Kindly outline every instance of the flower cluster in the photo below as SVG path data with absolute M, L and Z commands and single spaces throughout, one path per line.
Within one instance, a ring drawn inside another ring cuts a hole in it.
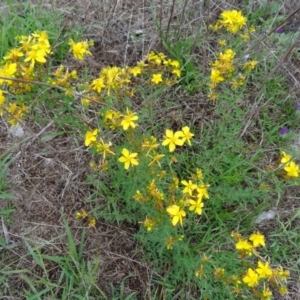
M 183 145 L 186 141 L 190 146 L 191 144 L 190 140 L 194 135 L 194 134 L 190 132 L 190 130 L 188 126 L 184 126 L 181 131 L 178 131 L 174 133 L 172 130 L 167 129 L 166 131 L 165 138 L 162 144 L 162 145 L 170 147 L 169 148 L 169 152 L 173 152 L 175 150 L 176 146 L 183 146 Z
M 3 58 L 0 69 L 0 114 L 2 115 L 7 114 L 8 122 L 12 125 L 16 125 L 24 116 L 28 109 L 23 103 L 14 102 L 10 99 L 8 100 L 6 96 L 8 94 L 7 90 L 13 94 L 21 95 L 30 92 L 31 88 L 30 80 L 35 80 L 38 76 L 36 72 L 37 65 L 42 65 L 46 63 L 46 59 L 49 54 L 51 54 L 51 49 L 47 33 L 44 31 L 37 31 L 28 36 L 21 36 L 15 37 L 19 44 L 18 47 L 13 48 L 8 51 Z M 23 81 L 13 80 L 19 78 Z M 4 91 L 4 87 L 6 87 L 6 91 Z
M 243 65 L 239 65 L 235 62 L 236 52 L 228 47 L 216 55 L 217 59 L 210 63 L 211 68 L 210 75 L 210 80 L 208 84 L 209 89 L 208 98 L 214 101 L 218 98 L 218 93 L 217 88 L 220 84 L 225 83 L 229 83 L 232 89 L 235 90 L 244 85 L 246 79 L 246 75 L 254 69 L 258 62 L 256 60 L 252 60 L 246 61 Z M 224 28 L 231 33 L 235 33 L 240 30 L 246 26 L 246 19 L 240 11 L 232 10 L 234 11 L 225 11 L 221 14 L 220 18 L 214 26 L 210 26 L 215 30 L 218 30 Z M 243 40 L 247 41 L 249 38 L 249 34 L 253 32 L 255 28 L 251 27 L 248 30 L 241 34 Z M 225 39 L 219 40 L 219 44 L 222 48 L 226 46 L 226 41 Z
M 231 49 L 229 48 L 217 54 L 217 60 L 210 63 L 211 66 L 210 81 L 208 85 L 210 90 L 208 97 L 213 100 L 216 100 L 217 96 L 217 89 L 216 91 L 217 86 L 224 82 L 229 82 L 233 90 L 235 90 L 239 87 L 243 85 L 246 78 L 246 75 L 242 73 L 242 71 L 246 72 L 251 70 L 256 67 L 257 61 L 253 60 L 244 63 L 239 73 L 239 68 L 235 65 L 234 60 L 236 53 Z
M 258 252 L 258 247 L 265 247 L 265 236 L 258 232 L 253 233 L 248 239 L 243 238 L 240 233 L 234 232 L 231 235 L 235 242 L 235 246 L 238 251 L 240 259 L 243 261 L 243 265 L 247 268 L 241 275 L 240 277 L 234 276 L 234 281 L 232 276 L 227 278 L 224 275 L 224 279 L 229 284 L 233 283 L 233 289 L 236 294 L 241 294 L 243 290 L 248 287 L 252 288 L 256 288 L 252 290 L 253 295 L 259 299 L 263 299 L 267 300 L 271 299 L 272 293 L 268 286 L 271 286 L 279 291 L 283 295 L 288 291 L 284 285 L 289 274 L 289 271 L 283 270 L 281 266 L 274 268 L 271 267 L 269 262 L 262 259 Z M 245 259 L 250 256 L 252 256 L 252 254 L 260 258 L 255 262 L 251 262 Z
M 286 152 L 282 151 L 281 154 L 281 156 L 279 160 L 279 166 L 283 168 L 284 173 L 280 172 L 278 174 L 283 176 L 285 178 L 295 178 L 299 177 L 299 167 L 292 159 L 291 155 L 287 154 Z
M 221 14 L 219 19 L 214 26 L 211 27 L 215 30 L 219 30 L 221 28 L 225 28 L 228 32 L 232 33 L 236 33 L 242 29 L 246 26 L 247 19 L 243 15 L 241 11 L 233 10 L 229 11 L 223 11 Z
M 151 52 L 144 58 L 146 59 L 140 61 L 135 65 L 131 67 L 127 66 L 123 68 L 114 66 L 105 68 L 101 70 L 99 76 L 92 81 L 85 91 L 88 93 L 88 98 L 93 98 L 94 95 L 96 101 L 102 101 L 104 96 L 113 94 L 118 98 L 122 99 L 124 95 L 133 96 L 136 92 L 133 86 L 137 83 L 140 78 L 143 77 L 149 85 L 162 85 L 169 86 L 177 82 L 181 75 L 180 64 L 177 60 L 173 60 L 169 58 L 163 53 L 157 53 Z M 95 95 L 91 94 L 92 91 Z
M 285 270 L 280 266 L 274 267 L 271 266 L 269 260 L 264 260 L 258 252 L 260 247 L 265 247 L 266 244 L 264 235 L 258 232 L 252 233 L 248 239 L 244 238 L 239 232 L 232 232 L 231 236 L 235 242 L 235 247 L 238 251 L 238 256 L 237 261 L 239 261 L 240 266 L 236 268 L 232 275 L 232 270 L 227 270 L 224 268 L 214 267 L 214 279 L 218 282 L 224 283 L 238 299 L 249 298 L 249 292 L 253 297 L 250 299 L 270 300 L 272 296 L 272 290 L 276 289 L 281 295 L 285 295 L 287 293 L 286 282 L 289 275 L 289 271 Z M 200 277 L 209 271 L 213 265 L 209 257 L 204 254 L 201 264 L 195 271 L 195 276 Z
M 205 199 L 209 199 L 208 189 L 209 185 L 203 182 L 202 170 L 197 169 L 195 173 L 190 179 L 179 181 L 178 177 L 173 177 L 172 181 L 169 186 L 168 192 L 166 193 L 158 187 L 156 180 L 152 180 L 150 184 L 146 188 L 146 192 L 143 193 L 137 189 L 134 199 L 141 203 L 151 204 L 157 212 L 157 218 L 147 216 L 143 224 L 146 227 L 147 231 L 151 231 L 161 223 L 162 217 L 167 213 L 173 226 L 177 226 L 179 224 L 183 226 L 184 219 L 187 215 L 186 208 L 188 208 L 188 211 L 192 212 L 196 215 L 201 216 Z M 181 182 L 182 188 L 178 187 Z M 170 203 L 169 206 L 165 204 Z

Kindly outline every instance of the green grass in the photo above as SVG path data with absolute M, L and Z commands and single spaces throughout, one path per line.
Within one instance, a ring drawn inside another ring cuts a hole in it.
M 132 238 L 138 247 L 134 250 L 150 268 L 153 273 L 144 281 L 147 285 L 147 299 L 240 299 L 233 292 L 233 284 L 228 282 L 230 276 L 236 275 L 241 282 L 248 268 L 255 268 L 258 258 L 254 255 L 243 259 L 239 258 L 231 233 L 236 230 L 246 238 L 259 229 L 266 235 L 266 247 L 258 250 L 260 256 L 266 258 L 273 268 L 280 264 L 290 271 L 293 280 L 299 276 L 299 259 L 297 254 L 300 244 L 298 233 L 299 227 L 299 207 L 294 212 L 284 207 L 282 199 L 293 199 L 291 203 L 297 203 L 298 199 L 290 190 L 299 184 L 298 179 L 286 180 L 277 175 L 277 161 L 282 150 L 292 154 L 291 146 L 294 137 L 292 133 L 285 136 L 278 135 L 279 130 L 286 126 L 295 131 L 299 120 L 294 97 L 289 95 L 290 87 L 287 77 L 274 69 L 293 40 L 292 36 L 278 42 L 276 36 L 269 36 L 264 43 L 257 43 L 259 36 L 248 46 L 239 37 L 228 39 L 228 34 L 210 32 L 209 40 L 200 40 L 206 28 L 188 38 L 178 36 L 175 42 L 162 34 L 166 54 L 182 63 L 182 77 L 178 84 L 168 87 L 151 85 L 151 73 L 141 75 L 133 84 L 134 96 L 111 94 L 103 96 L 100 106 L 93 102 L 85 109 L 73 95 L 65 95 L 62 91 L 36 85 L 29 94 L 21 95 L 19 101 L 26 104 L 30 111 L 28 118 L 43 126 L 53 120 L 57 130 L 42 137 L 42 141 L 47 143 L 63 135 L 72 136 L 77 147 L 83 147 L 85 132 L 99 128 L 101 139 L 112 142 L 114 155 L 107 155 L 108 170 L 89 171 L 84 182 L 89 187 L 90 195 L 86 196 L 85 203 L 90 208 L 89 215 L 121 228 L 127 224 L 137 229 Z M 126 280 L 135 275 L 127 274 L 117 288 L 111 283 L 109 292 L 102 290 L 99 284 L 102 275 L 100 253 L 95 256 L 88 251 L 88 230 L 80 228 L 80 238 L 75 238 L 75 232 L 65 214 L 61 213 L 64 234 L 53 239 L 44 244 L 27 237 L 22 237 L 22 244 L 26 249 L 21 258 L 14 256 L 13 248 L 1 237 L 0 244 L 4 251 L 0 258 L 0 290 L 6 295 L 21 293 L 27 299 L 137 299 L 143 296 L 139 291 L 131 291 L 126 288 Z M 27 35 L 36 30 L 47 30 L 55 52 L 48 69 L 63 61 L 69 50 L 67 42 L 70 37 L 76 38 L 76 31 L 64 31 L 64 22 L 62 16 L 45 11 L 41 14 L 39 7 L 33 8 L 28 4 L 19 6 L 8 0 L 9 15 L 1 17 L 2 29 L 0 38 L 3 42 L 2 55 L 15 44 L 15 35 Z M 211 63 L 222 49 L 217 46 L 217 40 L 225 37 L 228 41 L 227 47 L 237 52 L 235 63 L 239 63 L 237 75 L 244 72 L 242 67 L 244 56 L 250 49 L 250 59 L 259 60 L 258 66 L 246 77 L 244 85 L 234 90 L 225 80 L 215 103 L 207 99 Z M 203 171 L 203 183 L 208 184 L 209 199 L 203 200 L 205 205 L 201 216 L 194 214 L 179 201 L 184 198 L 181 181 L 190 179 L 198 167 Z M 118 128 L 110 128 L 103 119 L 108 108 L 124 113 L 128 107 L 139 115 L 138 126 L 134 131 L 123 131 Z M 177 147 L 173 154 L 161 145 L 166 129 L 179 130 L 184 126 L 189 126 L 194 136 L 191 146 Z M 246 11 L 250 20 L 260 31 L 270 31 L 278 20 L 274 16 L 278 9 L 278 3 L 269 10 L 265 8 L 254 12 L 246 5 Z M 158 152 L 163 154 L 161 166 L 149 167 L 149 159 L 140 149 L 140 145 L 153 135 L 157 138 Z M 269 228 L 255 224 L 254 220 L 259 214 L 273 206 L 278 207 L 278 215 L 273 226 Z M 173 226 L 166 211 L 169 206 L 180 203 L 187 213 L 183 226 Z M 123 148 L 139 153 L 139 165 L 125 172 L 123 163 L 118 161 Z M 10 156 L 3 156 L 0 162 L 0 200 L 9 197 L 6 175 Z M 13 207 L 0 210 L 0 215 L 7 223 L 14 222 Z M 79 76 L 78 90 L 84 93 L 84 81 L 91 82 L 95 77 L 86 73 Z M 149 194 L 149 186 L 155 179 L 156 191 L 163 193 L 164 199 Z M 243 296 L 249 299 L 259 299 L 253 290 L 244 286 Z M 195 49 L 201 49 L 207 54 L 205 66 L 195 55 Z M 157 222 L 150 232 L 142 225 L 147 217 Z M 20 260 L 34 261 L 35 268 L 18 268 Z M 137 190 L 150 198 L 140 202 L 133 200 Z M 87 155 L 98 162 L 102 158 L 94 148 Z M 225 268 L 227 278 L 215 274 L 216 270 Z M 59 244 L 59 251 L 53 253 L 48 246 L 52 244 Z M 179 180 L 179 189 L 173 188 L 174 176 Z M 171 250 L 167 248 L 167 240 L 174 239 Z M 201 265 L 204 273 L 199 277 L 195 276 Z M 172 75 L 163 72 L 160 63 L 159 70 L 166 78 Z M 269 58 L 269 46 L 276 55 Z M 17 290 L 15 282 L 21 283 L 22 290 Z M 163 169 L 167 174 L 161 175 Z

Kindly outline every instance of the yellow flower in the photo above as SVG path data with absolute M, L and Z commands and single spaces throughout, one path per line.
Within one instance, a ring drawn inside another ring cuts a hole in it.
M 81 98 L 81 103 L 84 107 L 88 107 L 89 106 L 90 100 L 86 98 Z
M 76 213 L 76 218 L 83 218 L 87 217 L 87 212 L 86 211 L 82 209 L 82 210 Z
M 249 39 L 249 33 L 247 32 L 243 33 L 241 33 L 240 36 L 246 43 Z
M 87 131 L 85 135 L 85 146 L 87 146 L 87 148 L 90 144 L 94 144 L 95 140 L 96 142 L 96 137 L 98 133 L 98 129 L 93 130 L 95 131 Z
M 293 162 L 290 162 L 285 165 L 284 169 L 287 173 L 287 176 L 290 177 L 298 177 L 299 175 L 299 166 Z
M 125 164 L 124 166 L 127 171 L 129 169 L 131 165 L 137 165 L 139 164 L 137 159 L 136 158 L 138 154 L 139 153 L 130 153 L 130 151 L 125 148 L 123 148 L 122 152 L 121 152 L 123 156 L 122 155 L 119 159 L 119 161 Z
M 165 156 L 166 155 L 161 154 L 157 154 L 153 156 L 152 156 L 148 154 L 147 156 L 151 158 L 152 158 L 152 160 L 149 164 L 148 166 L 152 165 L 154 162 L 158 162 L 157 163 L 161 168 L 161 165 L 159 161 L 159 160 Z
M 130 73 L 133 74 L 134 78 L 135 77 L 139 74 L 141 74 L 141 68 L 137 66 L 134 67 L 130 69 Z
M 187 141 L 190 146 L 191 144 L 190 140 L 194 135 L 194 134 L 190 132 L 190 128 L 187 126 L 186 126 L 182 128 L 183 137 L 182 138 L 184 142 Z
M 271 276 L 272 274 L 272 270 L 269 266 L 269 264 L 267 261 L 264 265 L 261 261 L 258 261 L 258 268 L 256 268 L 256 272 L 259 274 L 259 278 L 266 278 Z
M 244 64 L 243 69 L 247 70 L 248 71 L 252 71 L 250 70 L 254 69 L 258 62 L 254 60 L 250 61 L 249 61 Z
M 24 56 L 23 52 L 16 48 L 12 48 L 14 49 L 9 50 L 8 54 L 5 57 L 4 55 L 4 60 L 18 61 L 16 60 L 20 59 L 18 58 Z
M 243 277 L 243 282 L 247 284 L 249 287 L 253 287 L 258 285 L 258 281 L 259 279 L 258 275 L 252 268 L 248 268 L 248 270 L 246 276 Z
M 212 83 L 217 84 L 223 81 L 224 81 L 224 76 L 223 78 L 220 71 L 216 69 L 212 69 L 211 72 L 210 79 Z
M 204 273 L 203 264 L 201 264 L 199 269 L 195 271 L 195 276 L 197 277 L 201 277 Z
M 100 137 L 100 142 L 96 143 L 95 146 L 96 151 L 99 152 L 103 153 L 103 158 L 105 159 L 107 155 L 114 154 L 112 155 L 116 154 L 114 152 L 110 150 L 110 148 L 112 145 L 112 143 L 111 142 L 105 143 Z
M 281 154 L 281 158 L 280 162 L 283 164 L 284 164 L 290 161 L 292 157 L 291 156 L 291 155 L 285 153 L 287 152 L 282 151 Z
M 45 63 L 46 62 L 45 55 L 46 57 L 46 52 L 42 49 L 36 49 L 32 47 L 32 48 L 27 54 L 27 56 L 24 61 L 27 62 L 31 62 L 32 65 L 34 65 L 36 61 L 41 63 Z
M 278 291 L 282 296 L 283 294 L 283 296 L 287 294 L 288 290 L 287 291 L 287 287 L 282 286 L 280 287 L 279 287 Z
M 264 247 L 265 246 L 265 242 L 264 235 L 260 234 L 262 233 L 257 232 L 255 233 L 254 233 L 250 236 L 249 240 L 253 242 L 252 243 L 254 247 L 258 247 L 260 245 Z
M 137 125 L 133 122 L 137 120 L 138 120 L 138 115 L 137 117 L 136 113 L 132 113 L 132 112 L 128 110 L 128 108 L 127 107 L 126 113 L 127 114 L 123 116 L 123 120 L 121 122 L 121 126 L 123 126 L 123 130 L 127 131 L 129 127 L 133 128 L 134 129 Z
M 166 133 L 166 135 L 164 140 L 162 144 L 164 146 L 170 145 L 169 146 L 169 152 L 173 152 L 175 150 L 176 146 L 176 145 L 181 146 L 183 145 L 184 141 L 182 138 L 183 138 L 183 133 L 182 131 L 178 131 L 174 133 L 172 130 L 168 130 L 167 128 Z
M 229 11 L 225 11 L 221 13 L 220 21 L 221 25 L 227 29 L 229 31 L 233 33 L 235 33 L 241 29 L 246 25 L 246 18 L 243 16 L 241 11 L 233 10 Z
M 221 47 L 225 46 L 226 44 L 226 40 L 219 40 L 218 43 Z
M 95 229 L 96 222 L 95 218 L 92 216 L 88 216 L 88 220 L 89 218 L 88 222 L 88 226 L 89 228 L 94 227 Z
M 179 77 L 181 76 L 181 72 L 180 69 L 174 69 L 172 72 L 172 74 L 177 75 L 175 76 Z
M 276 270 L 273 271 L 273 275 L 278 277 L 282 280 L 286 280 L 286 276 L 287 278 L 290 274 L 291 273 L 287 270 L 283 270 L 282 266 L 278 266 Z
M 0 115 L 1 117 L 3 113 L 2 108 L 4 104 L 5 100 L 5 97 L 2 90 L 0 90 Z
M 154 84 L 158 84 L 163 81 L 162 76 L 162 74 L 153 74 L 152 77 L 151 82 L 156 83 Z
M 218 55 L 219 58 L 221 62 L 226 63 L 231 63 L 233 60 L 236 54 L 232 49 L 226 49 L 224 53 L 220 52 Z
M 171 60 L 170 65 L 175 68 L 177 69 L 181 66 L 180 65 L 179 61 L 175 60 Z
M 180 208 L 180 207 L 176 205 L 172 205 L 167 208 L 167 212 L 171 215 L 172 219 L 172 225 L 175 226 L 176 226 L 178 222 L 181 224 L 182 227 L 183 220 L 182 220 L 186 215 L 185 211 Z
M 9 63 L 11 62 L 7 63 L 4 66 L 0 67 L 0 76 L 7 77 L 13 77 L 17 70 L 17 64 L 15 63 Z M 10 84 L 13 82 L 10 80 L 0 79 L 0 85 L 4 83 Z
M 150 149 L 148 150 L 146 155 L 148 155 L 150 151 L 155 151 L 155 149 L 159 147 L 159 144 L 157 142 L 157 138 L 153 136 L 149 137 L 151 138 L 145 138 L 142 144 L 142 148 L 144 149 L 148 149 L 146 148 Z
M 186 180 L 182 180 L 181 182 L 185 187 L 182 192 L 184 193 L 182 194 L 187 194 L 192 195 L 193 191 L 197 188 L 197 185 L 192 182 L 191 180 L 187 181 Z
M 105 88 L 105 86 L 103 78 L 98 78 L 94 80 L 93 81 L 91 85 L 92 90 L 97 91 L 98 93 L 102 92 L 100 91 Z
M 72 47 L 71 48 L 69 52 L 73 52 L 73 56 L 77 59 L 79 60 L 83 60 L 83 58 L 87 55 L 92 55 L 90 51 L 88 50 L 89 44 L 89 43 L 85 41 L 76 43 L 71 39 L 68 44 Z
M 189 201 L 190 205 L 189 209 L 190 211 L 194 211 L 199 215 L 203 214 L 202 213 L 202 209 L 204 205 L 204 203 L 200 200 L 202 199 L 197 199 L 196 201 L 191 199 Z
M 196 189 L 198 194 L 197 197 L 202 198 L 209 199 L 208 189 L 210 185 L 206 184 L 201 184 L 201 185 L 196 188 L 198 189 Z
M 251 251 L 253 247 L 247 240 L 239 240 L 236 244 L 236 249 L 238 250 L 242 250 Z
M 261 294 L 261 300 L 271 300 L 272 293 L 267 286 L 267 289 L 265 285 L 264 284 L 264 288 Z

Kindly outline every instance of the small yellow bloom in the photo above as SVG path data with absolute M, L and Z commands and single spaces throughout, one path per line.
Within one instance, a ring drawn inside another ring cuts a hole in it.
M 12 48 L 14 49 L 9 50 L 8 54 L 5 57 L 4 55 L 4 60 L 17 61 L 20 57 L 24 56 L 23 52 L 16 48 Z
M 88 222 L 88 226 L 89 228 L 94 227 L 95 228 L 96 223 L 96 219 L 92 216 L 88 216 L 89 221 Z
M 2 90 L 0 90 L 0 115 L 1 117 L 3 113 L 2 108 L 4 105 L 5 101 L 5 97 Z
M 95 148 L 97 152 L 101 152 L 103 155 L 104 160 L 106 157 L 107 156 L 112 154 L 112 155 L 116 154 L 114 152 L 110 150 L 110 148 L 112 145 L 112 143 L 111 142 L 105 143 L 100 137 L 100 142 L 99 142 L 95 144 Z
M 180 207 L 176 205 L 172 205 L 167 208 L 167 212 L 171 215 L 172 219 L 172 225 L 175 226 L 176 226 L 179 221 L 182 227 L 183 222 L 183 217 L 187 216 L 186 215 L 185 211 L 180 208 Z
M 166 133 L 166 135 L 164 140 L 162 144 L 164 146 L 170 145 L 169 146 L 169 152 L 173 152 L 175 150 L 176 146 L 176 145 L 181 146 L 182 146 L 184 142 L 183 137 L 183 133 L 182 131 L 178 131 L 174 133 L 172 130 L 168 130 L 167 128 Z
M 269 289 L 269 288 L 264 285 L 264 288 L 261 295 L 261 299 L 264 300 L 271 300 L 272 293 Z
M 190 139 L 194 136 L 194 134 L 190 132 L 190 128 L 187 126 L 186 126 L 182 128 L 183 137 L 182 138 L 185 143 L 187 141 L 188 144 L 191 145 Z
M 11 63 L 9 62 L 4 65 L 0 67 L 0 76 L 7 77 L 13 77 L 17 70 L 17 64 L 15 63 Z M 10 80 L 0 79 L 0 85 L 4 83 L 10 84 L 13 82 Z
M 141 74 L 142 71 L 140 67 L 136 66 L 130 69 L 130 73 L 133 74 L 134 78 L 135 77 L 139 74 Z
M 225 80 L 223 76 L 222 76 L 220 71 L 216 69 L 212 69 L 211 72 L 210 79 L 212 83 L 217 84 Z
M 287 176 L 290 177 L 298 177 L 299 175 L 299 166 L 292 161 L 292 162 L 287 163 L 284 168 L 284 169 L 287 173 Z
M 154 84 L 158 84 L 163 81 L 162 76 L 162 74 L 153 74 L 152 77 L 151 82 L 156 83 Z
M 179 61 L 175 60 L 171 60 L 170 65 L 175 68 L 178 69 L 179 69 L 180 65 Z
M 258 63 L 256 60 L 253 60 L 246 62 L 243 67 L 243 69 L 248 70 L 246 71 L 250 71 L 253 70 Z
M 189 208 L 190 211 L 194 211 L 199 215 L 203 214 L 202 213 L 202 209 L 204 205 L 204 203 L 200 200 L 202 199 L 197 199 L 196 201 L 191 199 L 192 200 L 189 200 L 190 207 Z
M 153 156 L 152 156 L 148 154 L 147 156 L 151 158 L 152 158 L 152 160 L 149 164 L 148 166 L 149 166 L 156 162 L 161 168 L 161 165 L 159 161 L 159 160 L 165 156 L 166 155 L 161 154 L 157 154 Z
M 121 121 L 121 125 L 125 131 L 129 129 L 127 128 L 131 128 L 130 127 L 134 129 L 137 125 L 133 122 L 137 120 L 138 120 L 138 115 L 137 117 L 136 113 L 132 113 L 132 112 L 128 110 L 128 108 L 127 107 L 126 113 L 127 114 L 123 116 L 123 120 Z
M 236 249 L 238 250 L 242 250 L 251 251 L 253 247 L 247 240 L 239 240 L 236 244 Z
M 258 285 L 259 278 L 257 273 L 251 268 L 248 268 L 247 274 L 243 277 L 243 282 L 247 284 L 249 287 L 253 287 Z
M 83 60 L 86 55 L 92 55 L 90 51 L 88 50 L 89 44 L 89 43 L 85 41 L 75 43 L 72 39 L 69 42 L 69 46 L 70 44 L 71 48 L 69 52 L 73 52 L 74 59 L 75 58 L 79 60 Z
M 198 189 L 196 189 L 198 194 L 197 197 L 207 199 L 209 199 L 208 189 L 210 185 L 208 184 L 201 184 L 201 185 L 196 188 Z
M 287 270 L 283 270 L 282 266 L 278 266 L 276 270 L 273 271 L 274 274 L 273 275 L 278 277 L 282 280 L 286 280 L 286 279 L 290 274 L 291 273 Z
M 288 288 L 284 286 L 280 286 L 278 290 L 279 293 L 284 296 L 285 295 L 286 295 L 288 291 L 287 289 Z
M 90 100 L 86 98 L 81 98 L 81 103 L 84 107 L 88 107 L 89 106 Z
M 223 11 L 221 14 L 220 19 L 219 23 L 220 21 L 221 26 L 225 27 L 229 32 L 235 33 L 243 28 L 246 24 L 247 19 L 243 16 L 241 11 L 233 10 L 229 11 Z
M 96 137 L 98 133 L 98 129 L 93 130 L 95 131 L 87 131 L 85 135 L 85 146 L 87 146 L 87 147 L 92 144 L 94 144 L 94 142 L 96 142 L 97 137 Z
M 226 40 L 219 40 L 218 43 L 221 47 L 226 46 Z
M 172 72 L 172 74 L 177 75 L 175 76 L 179 77 L 181 76 L 181 72 L 180 69 L 174 69 Z
M 292 157 L 291 156 L 291 155 L 285 153 L 287 152 L 282 151 L 281 154 L 281 158 L 280 162 L 283 164 L 284 164 L 290 161 Z
M 87 217 L 87 212 L 86 211 L 82 209 L 82 210 L 76 213 L 76 218 L 83 218 Z
M 258 261 L 258 268 L 256 268 L 256 272 L 259 274 L 259 278 L 266 278 L 271 276 L 272 274 L 272 270 L 269 266 L 269 264 L 267 261 L 264 265 L 261 261 Z
M 199 269 L 196 271 L 195 272 L 195 276 L 197 277 L 201 277 L 204 273 L 204 271 L 203 264 L 201 264 Z
M 262 233 L 257 232 L 255 233 L 254 233 L 250 236 L 249 240 L 253 242 L 252 243 L 254 247 L 258 247 L 260 245 L 264 247 L 265 246 L 265 242 L 264 235 L 260 234 Z
M 97 91 L 95 92 L 100 93 L 102 89 L 106 88 L 105 87 L 104 80 L 101 76 L 100 78 L 98 78 L 94 80 L 93 81 L 91 85 L 92 90 Z
M 182 194 L 189 194 L 191 197 L 193 192 L 197 187 L 198 186 L 191 181 L 193 180 L 185 181 L 187 180 L 182 180 L 181 182 L 185 187 L 182 192 L 184 193 Z
M 46 63 L 46 57 L 45 59 L 46 53 L 43 49 L 36 49 L 32 48 L 27 54 L 27 56 L 24 61 L 27 62 L 31 62 L 32 65 L 34 65 L 36 61 L 42 63 Z
M 139 163 L 136 157 L 137 157 L 138 153 L 130 153 L 130 151 L 125 148 L 123 148 L 122 152 L 121 152 L 123 156 L 122 155 L 119 159 L 120 162 L 124 163 L 124 166 L 127 171 L 129 169 L 131 165 L 138 165 Z

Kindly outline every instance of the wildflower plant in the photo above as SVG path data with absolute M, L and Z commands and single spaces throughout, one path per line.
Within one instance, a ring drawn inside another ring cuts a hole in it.
M 158 114 L 153 108 L 158 100 L 154 97 L 180 83 L 182 67 L 179 61 L 168 57 L 165 53 L 152 51 L 132 66 L 107 66 L 101 69 L 95 77 L 82 80 L 80 72 L 61 65 L 49 71 L 49 63 L 54 52 L 46 31 L 36 31 L 28 36 L 16 37 L 17 46 L 11 49 L 3 56 L 0 66 L 0 114 L 12 126 L 19 124 L 35 106 L 30 102 L 15 100 L 14 95 L 22 96 L 34 92 L 38 83 L 61 93 L 68 100 L 65 109 L 72 112 L 72 120 L 80 125 L 72 130 L 80 132 L 82 144 L 91 157 L 90 165 L 91 173 L 87 178 L 87 182 L 97 196 L 91 201 L 95 207 L 90 213 L 83 209 L 75 213 L 75 218 L 82 220 L 92 230 L 96 230 L 98 218 L 120 223 L 126 221 L 140 227 L 134 238 L 146 249 L 150 249 L 152 261 L 156 268 L 168 268 L 175 284 L 185 278 L 187 285 L 192 284 L 204 294 L 215 295 L 209 288 L 220 282 L 225 285 L 229 295 L 247 296 L 251 295 L 256 299 L 270 299 L 273 289 L 277 289 L 281 294 L 285 294 L 288 271 L 273 266 L 269 260 L 263 259 L 259 252 L 266 244 L 265 237 L 257 231 L 248 238 L 244 238 L 238 233 L 233 233 L 232 237 L 235 241 L 235 249 L 215 249 L 211 237 L 217 233 L 221 236 L 233 214 L 223 208 L 239 202 L 227 191 L 234 191 L 234 197 L 238 198 L 239 191 L 234 184 L 241 183 L 241 189 L 245 188 L 244 176 L 239 175 L 251 172 L 242 156 L 243 143 L 240 139 L 234 146 L 228 143 L 229 155 L 215 155 L 213 151 L 201 151 L 203 146 L 193 142 L 202 134 L 196 127 L 184 121 L 172 123 L 168 120 L 158 120 Z M 241 11 L 233 10 L 223 12 L 211 29 L 222 35 L 219 41 L 220 50 L 209 64 L 209 74 L 206 86 L 207 98 L 215 102 L 228 93 L 241 94 L 258 63 L 255 57 L 243 62 L 240 52 L 250 41 L 254 28 L 248 24 Z M 93 53 L 93 41 L 75 41 L 71 38 L 68 42 L 70 55 L 76 60 L 82 61 Z M 280 174 L 285 178 L 295 178 L 299 176 L 299 166 L 283 151 L 279 162 Z M 216 137 L 214 142 L 203 139 L 202 144 L 209 144 L 218 149 L 220 140 Z M 221 126 L 218 131 L 222 139 L 227 141 L 226 130 Z M 222 194 L 217 185 L 226 184 L 231 187 Z M 244 116 L 243 109 L 236 107 L 233 113 Z M 232 266 L 221 265 L 222 260 L 232 262 Z M 230 46 L 226 43 L 228 35 L 233 41 Z M 225 125 L 231 130 L 231 118 Z M 220 103 L 224 112 L 227 104 Z M 215 222 L 210 222 L 212 215 Z

